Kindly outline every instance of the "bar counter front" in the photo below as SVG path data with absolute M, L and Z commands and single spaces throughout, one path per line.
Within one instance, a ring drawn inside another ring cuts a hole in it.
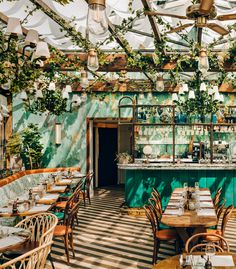
M 213 197 L 215 192 L 219 187 L 223 187 L 222 197 L 225 197 L 228 205 L 232 204 L 236 206 L 236 163 L 228 164 L 188 164 L 184 163 L 180 164 L 162 163 L 131 163 L 129 164 L 118 164 L 119 174 L 125 184 L 125 201 L 127 206 L 132 208 L 136 207 L 137 208 L 141 207 L 148 202 L 148 200 L 151 196 L 152 188 L 156 188 L 161 194 L 163 206 L 166 206 L 173 191 L 176 188 L 182 187 L 185 181 L 190 186 L 194 186 L 195 181 L 198 181 L 201 188 L 209 188 Z

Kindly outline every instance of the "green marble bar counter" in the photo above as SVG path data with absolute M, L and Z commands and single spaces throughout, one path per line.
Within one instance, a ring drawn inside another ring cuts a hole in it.
M 223 187 L 222 197 L 226 197 L 226 205 L 234 204 L 236 207 L 236 164 L 214 164 L 182 163 L 178 164 L 164 163 L 151 163 L 147 164 L 143 163 L 133 163 L 129 164 L 118 164 L 119 172 L 125 184 L 125 200 L 128 207 L 141 207 L 148 202 L 148 198 L 151 197 L 151 192 L 153 187 L 158 189 L 162 197 L 162 201 L 164 208 L 167 204 L 172 192 L 175 188 L 182 187 L 184 182 L 187 182 L 189 186 L 194 186 L 195 181 L 199 181 L 200 187 L 210 189 L 212 196 L 214 196 L 215 192 L 219 187 Z

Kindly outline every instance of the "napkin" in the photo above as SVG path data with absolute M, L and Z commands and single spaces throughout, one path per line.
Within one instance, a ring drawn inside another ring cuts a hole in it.
M 12 211 L 10 208 L 6 207 L 1 207 L 0 210 L 1 213 L 11 213 Z
M 199 216 L 216 216 L 215 210 L 213 209 L 203 209 L 197 212 L 198 217 Z
M 212 201 L 212 199 L 210 195 L 208 196 L 207 196 L 203 195 L 205 196 L 200 196 L 200 201 Z
M 51 206 L 52 205 L 37 205 L 33 207 L 27 212 L 45 212 L 49 210 Z
M 52 191 L 61 191 L 65 190 L 66 187 L 64 186 L 53 186 L 51 190 Z
M 59 195 L 60 194 L 47 194 L 41 198 L 39 199 L 42 200 L 54 200 L 58 199 Z
M 235 266 L 234 263 L 233 259 L 231 255 L 215 255 L 210 258 L 211 261 L 213 266 L 224 266 L 226 267 Z
M 0 239 L 0 249 L 3 248 L 5 248 L 9 246 L 17 244 L 24 241 L 25 239 L 19 236 L 11 235 L 13 236 L 10 236 Z
M 200 202 L 200 207 L 203 208 L 207 208 L 205 207 L 209 208 L 213 208 L 213 203 L 209 201 L 203 201 L 205 202 Z
M 178 215 L 179 211 L 178 209 L 166 209 L 164 213 L 164 214 L 171 215 Z

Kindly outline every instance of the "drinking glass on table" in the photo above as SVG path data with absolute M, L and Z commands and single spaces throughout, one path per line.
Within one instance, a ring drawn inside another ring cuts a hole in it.
M 216 251 L 214 243 L 211 242 L 206 244 L 205 253 L 208 258 L 209 256 L 209 261 L 211 257 L 214 256 Z
M 195 191 L 199 191 L 199 182 L 195 182 Z
M 186 182 L 184 182 L 183 187 L 186 192 L 188 189 L 188 183 Z

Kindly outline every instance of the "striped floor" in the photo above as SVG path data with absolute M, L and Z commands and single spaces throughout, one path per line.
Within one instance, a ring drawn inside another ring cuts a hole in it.
M 55 239 L 52 255 L 56 269 L 67 269 L 71 268 L 88 269 L 94 268 L 99 269 L 147 269 L 151 268 L 152 253 L 153 243 L 150 226 L 147 220 L 143 217 L 134 217 L 120 214 L 120 205 L 123 203 L 124 191 L 121 187 L 111 188 L 101 189 L 97 191 L 92 199 L 92 205 L 84 207 L 82 206 L 79 213 L 79 226 L 76 226 L 75 233 L 75 239 L 76 259 L 71 258 L 70 267 L 66 263 L 63 240 Z M 236 239 L 234 235 L 236 227 L 236 218 L 230 221 L 227 230 L 226 235 L 231 245 L 231 250 L 236 253 Z M 162 244 L 160 249 L 159 258 L 162 259 L 174 255 L 174 246 L 170 244 Z

